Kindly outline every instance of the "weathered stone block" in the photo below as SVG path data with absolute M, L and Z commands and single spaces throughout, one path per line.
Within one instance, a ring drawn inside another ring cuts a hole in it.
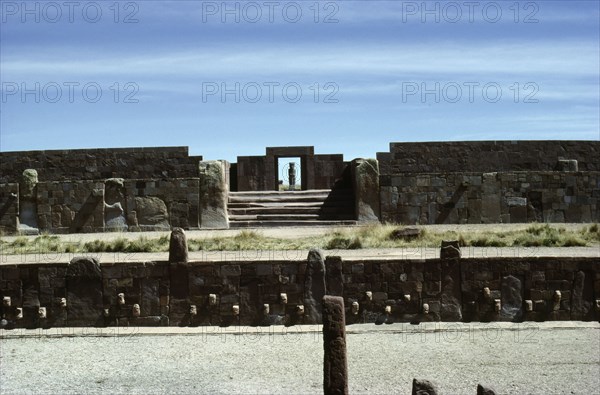
M 500 318 L 504 320 L 517 321 L 521 319 L 523 314 L 522 309 L 523 304 L 522 297 L 522 285 L 521 280 L 513 276 L 507 276 L 502 279 L 502 294 L 501 292 L 502 307 L 500 313 Z
M 328 256 L 325 260 L 325 266 L 326 268 L 325 273 L 327 294 L 329 295 L 342 296 L 344 287 L 343 280 L 342 265 L 342 261 L 341 257 L 337 256 Z
M 305 324 L 318 324 L 322 322 L 322 300 L 326 293 L 326 275 L 324 258 L 320 250 L 310 249 L 308 256 L 308 262 L 305 275 L 304 288 L 304 304 L 306 312 L 305 319 Z
M 174 262 L 184 263 L 188 261 L 188 252 L 187 241 L 185 233 L 183 229 L 179 228 L 174 228 L 171 234 L 170 240 L 169 253 L 169 262 L 173 263 Z
M 102 312 L 103 307 L 102 292 L 102 275 L 100 266 L 97 260 L 93 258 L 82 257 L 73 259 L 68 266 L 66 272 L 68 321 L 69 326 L 93 326 L 102 325 L 103 321 Z
M 355 196 L 355 207 L 357 220 L 361 222 L 368 222 L 379 221 L 380 213 L 379 176 L 379 167 L 377 159 L 354 159 L 352 163 L 353 184 Z
M 205 161 L 199 163 L 199 194 L 200 200 L 199 215 L 200 219 L 199 224 L 201 228 L 229 228 L 229 223 L 227 210 L 228 192 L 228 185 L 226 177 L 229 168 L 227 161 Z
M 348 394 L 348 370 L 346 349 L 345 326 L 345 311 L 343 298 L 332 296 L 324 296 L 322 301 L 323 319 L 324 362 L 324 394 L 328 395 L 337 394 Z
M 437 387 L 431 382 L 427 380 L 419 380 L 413 379 L 412 391 L 412 395 L 438 395 L 439 393 Z

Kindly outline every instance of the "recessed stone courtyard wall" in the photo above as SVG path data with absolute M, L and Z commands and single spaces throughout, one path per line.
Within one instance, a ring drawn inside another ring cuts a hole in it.
M 558 159 L 571 160 L 577 160 L 579 171 L 600 171 L 600 141 L 563 141 L 559 140 L 537 141 L 483 141 L 390 143 L 390 151 L 376 154 L 380 164 L 381 174 L 416 173 L 471 172 L 538 171 L 561 171 Z
M 453 224 L 549 222 L 587 223 L 600 221 L 600 172 L 532 172 L 455 173 L 444 173 L 422 174 L 406 173 L 380 176 L 381 220 L 387 222 L 411 224 Z
M 368 259 L 343 260 L 335 256 L 322 257 L 314 252 L 308 259 L 247 261 L 254 252 L 246 252 L 239 259 L 215 262 L 201 261 L 185 263 L 151 262 L 140 263 L 98 262 L 91 257 L 75 258 L 70 261 L 41 264 L 0 265 L 0 293 L 3 298 L 2 313 L 8 327 L 25 328 L 64 326 L 158 325 L 162 326 L 312 324 L 320 322 L 320 300 L 324 294 L 342 296 L 346 303 L 346 323 L 376 323 L 446 321 L 599 320 L 598 301 L 600 297 L 600 263 L 597 258 L 490 258 L 378 260 Z
M 296 181 L 305 189 L 331 189 L 356 203 L 354 221 L 377 221 L 407 224 L 512 223 L 531 222 L 599 222 L 600 215 L 600 141 L 482 141 L 472 142 L 390 143 L 390 152 L 377 154 L 378 160 L 345 161 L 341 154 L 323 155 L 314 153 L 314 147 L 267 147 L 265 156 L 239 156 L 238 163 L 230 165 L 226 161 L 204 162 L 200 156 L 189 156 L 187 147 L 96 149 L 15 152 L 0 152 L 0 232 L 35 234 L 43 232 L 64 233 L 138 230 L 167 230 L 173 227 L 194 228 L 229 228 L 228 201 L 230 191 L 273 191 L 278 189 L 278 180 L 285 177 L 278 165 L 279 158 L 300 158 L 301 180 Z M 373 170 L 365 173 L 355 171 L 359 162 L 365 166 Z
M 381 221 L 410 224 L 507 223 L 538 222 L 596 222 L 600 220 L 600 141 L 481 141 L 468 142 L 390 143 L 390 152 L 377 154 L 380 172 Z
M 187 147 L 141 147 L 137 148 L 114 148 L 36 151 L 16 152 L 0 152 L 0 184 L 15 182 L 19 182 L 23 171 L 27 169 L 34 169 L 38 172 L 40 181 L 91 180 L 102 180 L 110 178 L 150 179 L 163 178 L 189 178 L 198 176 L 198 163 L 202 160 L 202 156 L 189 156 Z

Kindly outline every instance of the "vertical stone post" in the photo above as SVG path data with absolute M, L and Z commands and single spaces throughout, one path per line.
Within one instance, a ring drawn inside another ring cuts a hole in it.
M 229 225 L 227 207 L 229 190 L 228 181 L 229 162 L 219 160 L 217 161 L 203 161 L 199 163 L 199 224 L 200 228 L 209 228 L 228 229 Z
M 102 315 L 103 307 L 103 289 L 102 274 L 100 266 L 98 262 L 95 258 L 81 257 L 74 257 L 67 267 L 66 273 L 67 303 L 67 321 L 69 326 L 78 327 L 103 325 L 104 320 Z
M 324 350 L 324 395 L 339 394 L 348 394 L 348 374 L 345 333 L 345 315 L 343 298 L 335 296 L 323 296 L 323 328 Z
M 175 227 L 177 228 L 173 228 L 170 238 L 169 255 L 169 263 L 186 263 L 188 260 L 188 254 L 187 241 L 185 233 L 183 229 Z
M 326 293 L 326 282 L 325 275 L 326 273 L 324 260 L 321 251 L 312 248 L 309 252 L 307 262 L 308 262 L 305 275 L 304 292 L 304 303 L 306 311 L 304 324 L 322 324 L 322 313 L 321 302 L 323 297 Z
M 37 194 L 38 174 L 35 169 L 26 169 L 22 174 L 21 181 L 19 184 L 19 216 L 18 229 L 21 234 L 34 235 L 39 234 L 38 217 L 37 207 L 38 203 Z
M 353 160 L 351 164 L 352 178 L 355 200 L 355 210 L 357 222 L 375 222 L 379 221 L 380 215 L 380 201 L 379 178 L 379 167 L 377 159 L 364 159 L 360 158 Z
M 439 392 L 435 384 L 427 380 L 419 380 L 415 378 L 413 381 L 412 391 L 412 395 L 438 395 Z
M 337 256 L 327 256 L 325 260 L 325 269 L 326 291 L 327 295 L 339 296 L 343 296 L 344 285 L 343 278 L 343 262 L 341 257 Z

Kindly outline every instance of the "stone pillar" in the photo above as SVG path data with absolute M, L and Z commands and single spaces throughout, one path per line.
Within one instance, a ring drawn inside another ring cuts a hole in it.
M 186 236 L 184 230 L 176 227 L 173 230 L 170 237 L 169 256 L 169 263 L 186 263 L 188 260 L 188 252 Z
M 125 195 L 124 180 L 121 178 L 112 178 L 105 180 L 104 197 L 104 228 L 111 231 L 128 231 L 127 218 L 127 213 L 125 209 Z
M 447 241 L 443 240 L 441 244 L 440 257 L 442 259 L 461 259 L 461 253 L 460 244 L 458 240 Z
M 83 257 L 77 257 L 72 259 L 67 268 L 66 274 L 67 302 L 67 315 L 68 325 L 77 327 L 82 326 L 97 326 L 104 324 L 104 319 L 102 314 L 103 308 L 103 287 L 102 276 L 100 266 L 97 260 L 93 258 Z
M 19 185 L 19 218 L 18 231 L 22 234 L 34 235 L 39 234 L 37 208 L 37 194 L 38 174 L 35 169 L 26 169 L 22 174 L 21 181 Z
M 439 393 L 435 385 L 431 382 L 427 380 L 417 380 L 416 377 L 413 381 L 412 391 L 412 395 L 436 395 Z
M 212 228 L 225 229 L 229 227 L 227 207 L 229 188 L 227 181 L 227 174 L 229 170 L 229 163 L 225 161 L 220 160 L 216 161 L 203 161 L 199 163 L 199 181 L 200 186 L 199 191 L 199 224 L 200 228 Z
M 478 384 L 477 386 L 477 390 L 476 394 L 479 395 L 496 395 L 496 394 L 495 390 L 489 387 Z
M 324 395 L 337 394 L 348 394 L 348 373 L 346 347 L 345 332 L 345 315 L 343 298 L 334 296 L 323 296 L 323 328 L 324 350 Z
M 355 212 L 357 221 L 362 222 L 378 222 L 380 217 L 380 201 L 379 178 L 379 167 L 377 159 L 365 159 L 359 158 L 352 161 L 351 165 L 353 186 L 355 199 Z
M 328 295 L 339 296 L 343 296 L 343 291 L 344 287 L 343 280 L 343 274 L 342 267 L 343 265 L 341 257 L 337 256 L 328 256 L 325 260 L 325 264 L 326 292 Z
M 316 249 L 311 249 L 308 255 L 308 262 L 305 277 L 304 305 L 306 309 L 305 318 L 305 324 L 318 324 L 322 323 L 322 315 L 321 302 L 323 297 L 326 293 L 325 266 L 324 260 L 321 252 Z

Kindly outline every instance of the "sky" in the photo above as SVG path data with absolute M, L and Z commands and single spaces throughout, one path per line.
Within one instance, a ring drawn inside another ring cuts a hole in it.
M 45 1 L 29 2 L 0 0 L 0 151 L 149 146 L 190 146 L 190 154 L 235 162 L 238 155 L 264 155 L 266 146 L 315 146 L 315 153 L 343 153 L 346 160 L 387 151 L 391 142 L 482 140 L 600 140 L 600 14 L 598 1 L 323 1 Z

